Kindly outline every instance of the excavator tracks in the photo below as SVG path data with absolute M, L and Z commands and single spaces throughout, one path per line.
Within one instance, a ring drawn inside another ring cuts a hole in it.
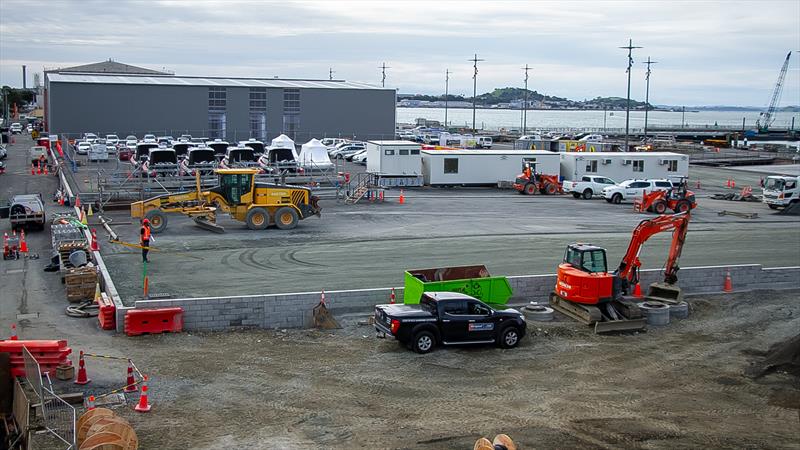
M 616 331 L 642 330 L 646 325 L 646 321 L 637 305 L 629 300 L 608 302 L 600 307 L 596 306 L 573 303 L 564 299 L 555 293 L 551 293 L 549 302 L 552 307 L 562 313 L 586 325 L 593 325 L 597 334 Z M 601 311 L 601 307 L 606 308 L 606 312 Z
M 586 325 L 592 325 L 597 322 L 602 321 L 603 316 L 598 307 L 579 304 L 567 301 L 555 293 L 550 293 L 549 302 L 552 307 L 562 313 Z

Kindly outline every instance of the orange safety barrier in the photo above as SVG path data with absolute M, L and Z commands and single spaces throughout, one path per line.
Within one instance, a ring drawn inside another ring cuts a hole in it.
M 108 330 L 112 330 L 116 329 L 115 315 L 116 308 L 113 302 L 105 293 L 102 293 L 96 300 L 99 306 L 98 322 L 99 322 L 101 329 Z
M 148 333 L 177 332 L 181 332 L 183 327 L 183 308 L 179 307 L 167 308 L 130 310 L 126 312 L 124 327 L 125 333 L 129 336 L 134 336 Z
M 58 365 L 71 365 L 72 363 L 67 357 L 73 350 L 67 346 L 67 340 L 0 340 L 0 353 L 10 353 L 11 370 L 12 376 L 25 376 L 25 371 L 24 360 L 22 351 L 24 346 L 37 359 L 42 373 L 49 373 L 55 370 Z

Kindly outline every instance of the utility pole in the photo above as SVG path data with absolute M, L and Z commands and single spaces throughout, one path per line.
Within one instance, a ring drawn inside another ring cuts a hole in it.
M 685 106 L 683 106 L 682 109 L 682 123 L 681 128 L 683 129 L 685 126 Z
M 525 84 L 524 101 L 523 118 L 522 135 L 526 135 L 527 117 L 528 93 L 528 83 L 529 77 L 528 72 L 530 68 L 527 64 L 524 68 L 525 74 L 524 82 Z
M 607 132 L 607 106 L 608 105 L 604 106 L 604 133 Z
M 444 121 L 445 129 L 447 129 L 448 117 L 448 107 L 449 85 L 449 73 L 450 75 L 449 69 L 446 69 L 446 76 L 445 105 L 445 116 Z
M 336 73 L 332 70 L 332 66 L 330 69 L 329 67 L 329 80 L 333 81 L 333 74 Z
M 385 61 L 379 68 L 383 69 L 382 70 L 382 87 L 385 87 L 386 73 L 386 69 L 391 68 L 387 66 L 386 65 Z
M 619 48 L 628 50 L 628 63 L 626 73 L 627 71 L 627 93 L 626 116 L 625 139 L 625 151 L 627 152 L 629 149 L 629 127 L 630 105 L 630 96 L 631 74 L 631 70 L 633 62 L 632 55 L 632 49 L 643 48 L 641 47 L 632 45 L 632 39 L 629 39 L 629 45 L 625 47 L 619 47 Z
M 646 93 L 645 112 L 644 135 L 645 141 L 648 136 L 648 122 L 649 100 L 649 87 L 651 71 L 650 65 L 658 63 L 656 61 L 652 61 L 648 55 L 648 60 L 644 63 L 647 64 L 646 79 Z
M 473 62 L 474 71 L 473 78 L 473 123 L 472 125 L 473 133 L 476 129 L 476 99 L 477 93 L 476 95 L 477 85 L 477 75 L 478 73 L 477 62 L 485 60 L 481 59 L 478 59 L 476 53 L 473 59 L 467 61 Z

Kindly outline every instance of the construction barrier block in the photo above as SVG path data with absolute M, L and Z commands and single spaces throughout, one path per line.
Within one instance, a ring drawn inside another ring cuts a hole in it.
M 178 307 L 172 308 L 144 309 L 135 309 L 126 311 L 124 327 L 125 333 L 129 336 L 134 336 L 148 333 L 152 334 L 166 332 L 181 332 L 183 327 L 183 308 Z
M 0 340 L 0 353 L 10 353 L 10 358 L 11 372 L 13 376 L 25 376 L 24 358 L 22 351 L 25 346 L 39 364 L 41 373 L 53 373 L 59 365 L 70 365 L 72 364 L 68 357 L 73 350 L 67 346 L 67 340 Z
M 108 297 L 105 293 L 102 293 L 100 298 L 98 299 L 99 309 L 98 319 L 101 329 L 108 330 L 116 330 L 116 325 L 115 321 L 116 317 L 116 308 L 112 301 Z

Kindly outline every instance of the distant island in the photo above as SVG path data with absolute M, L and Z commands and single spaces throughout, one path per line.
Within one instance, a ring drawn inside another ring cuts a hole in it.
M 581 101 L 543 94 L 528 89 L 527 94 L 527 109 L 580 110 L 601 110 L 618 111 L 626 109 L 626 99 L 619 97 L 598 97 Z M 523 109 L 526 103 L 525 89 L 509 87 L 495 89 L 491 92 L 478 95 L 475 99 L 476 107 L 483 109 Z M 397 107 L 440 108 L 445 107 L 445 95 L 438 96 L 418 94 L 398 94 Z M 762 111 L 761 107 L 721 106 L 686 106 L 685 111 Z M 683 110 L 684 106 L 655 105 L 631 99 L 631 110 L 679 111 Z M 472 108 L 473 98 L 453 94 L 447 96 L 447 107 L 452 108 Z M 781 112 L 800 112 L 800 106 L 788 106 L 777 109 Z

